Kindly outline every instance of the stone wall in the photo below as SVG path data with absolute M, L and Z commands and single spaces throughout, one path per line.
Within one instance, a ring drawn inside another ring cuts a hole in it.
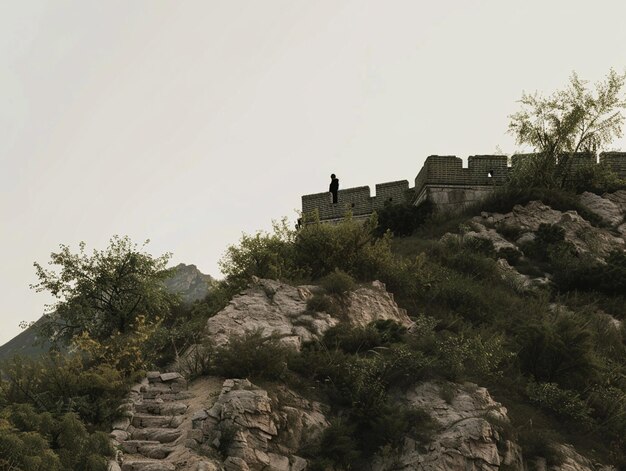
M 530 154 L 518 154 L 511 157 L 512 166 L 508 166 L 508 158 L 503 155 L 475 155 L 468 158 L 467 167 L 463 167 L 462 159 L 455 156 L 429 156 L 414 181 L 415 186 L 410 188 L 407 180 L 376 184 L 376 196 L 371 196 L 369 186 L 356 187 L 338 191 L 338 204 L 333 204 L 330 193 L 326 192 L 302 196 L 302 212 L 306 219 L 318 213 L 320 220 L 326 221 L 341 220 L 349 211 L 357 220 L 369 217 L 373 211 L 382 209 L 384 205 L 407 202 L 417 205 L 426 200 L 432 201 L 438 209 L 455 211 L 484 199 L 494 188 L 506 182 L 510 171 L 518 162 Z M 626 153 L 615 152 L 600 153 L 599 161 L 607 165 L 622 178 L 626 179 Z M 569 158 L 568 166 L 573 170 L 598 163 L 596 155 L 587 153 L 576 153 Z
M 369 217 L 374 210 L 382 209 L 387 201 L 391 204 L 405 202 L 413 193 L 409 191 L 408 180 L 394 181 L 375 185 L 376 196 L 371 196 L 369 186 L 365 186 L 339 190 L 338 195 L 338 203 L 333 204 L 331 194 L 327 192 L 302 196 L 302 214 L 310 218 L 316 211 L 321 220 L 338 220 L 343 218 L 350 212 L 356 219 Z

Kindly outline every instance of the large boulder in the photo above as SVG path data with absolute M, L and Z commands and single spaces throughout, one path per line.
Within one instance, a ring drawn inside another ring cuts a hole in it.
M 408 327 L 411 323 L 405 311 L 399 308 L 382 283 L 374 282 L 367 286 L 363 286 L 348 294 L 338 301 L 340 312 L 337 317 L 325 312 L 316 312 L 307 310 L 307 301 L 317 288 L 312 286 L 294 286 L 274 280 L 256 278 L 244 292 L 234 297 L 224 309 L 207 321 L 206 333 L 216 346 L 224 345 L 234 336 L 241 336 L 252 331 L 259 331 L 266 336 L 275 336 L 283 343 L 299 350 L 301 343 L 321 338 L 325 331 L 339 323 L 340 319 L 358 326 L 380 319 L 392 319 Z
M 617 195 L 612 199 L 606 196 L 601 196 L 588 192 L 584 192 L 579 197 L 580 203 L 587 209 L 598 216 L 606 223 L 612 226 L 617 226 L 623 222 L 624 216 L 624 212 L 622 208 L 616 201 L 620 200 L 619 195 Z M 626 195 L 626 191 L 622 193 Z

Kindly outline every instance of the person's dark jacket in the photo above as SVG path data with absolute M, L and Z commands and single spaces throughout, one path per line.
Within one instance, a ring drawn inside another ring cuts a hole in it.
M 331 182 L 329 188 L 329 192 L 334 193 L 335 193 L 338 191 L 339 187 L 339 181 L 337 178 L 333 178 Z

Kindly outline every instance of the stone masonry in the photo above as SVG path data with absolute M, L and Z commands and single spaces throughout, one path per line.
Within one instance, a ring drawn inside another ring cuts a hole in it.
M 414 187 L 410 187 L 407 179 L 375 185 L 375 196 L 371 195 L 370 186 L 364 186 L 339 190 L 338 204 L 333 204 L 330 193 L 326 192 L 302 196 L 302 213 L 306 221 L 316 217 L 325 222 L 339 221 L 349 213 L 356 219 L 366 219 L 375 211 L 382 209 L 387 204 L 408 203 L 418 205 L 427 200 L 431 202 L 440 210 L 453 212 L 484 199 L 496 187 L 506 182 L 511 168 L 505 155 L 475 155 L 468 158 L 467 167 L 463 167 L 462 159 L 455 156 L 440 156 L 434 155 L 428 157 L 414 181 Z M 604 163 L 622 178 L 626 178 L 626 153 L 618 152 L 606 152 L 599 155 L 599 162 Z M 597 158 L 595 154 L 580 153 L 572 155 L 570 167 L 574 168 L 597 164 Z M 512 166 L 525 155 L 515 155 L 511 157 Z

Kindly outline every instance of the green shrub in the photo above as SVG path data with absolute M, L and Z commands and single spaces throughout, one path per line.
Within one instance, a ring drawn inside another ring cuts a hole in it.
M 568 314 L 554 314 L 545 313 L 541 316 L 517 327 L 515 334 L 515 340 L 519 345 L 518 359 L 523 372 L 529 374 L 538 381 L 548 383 L 557 383 L 562 387 L 570 389 L 580 388 L 597 377 L 597 363 L 595 358 L 592 332 L 588 329 L 586 322 Z
M 222 347 L 217 348 L 215 352 L 215 366 L 217 375 L 234 378 L 258 378 L 272 380 L 277 380 L 283 378 L 287 370 L 288 357 L 294 353 L 290 349 L 281 344 L 276 338 L 266 338 L 261 331 L 257 329 L 242 336 L 233 336 L 229 338 L 229 343 Z
M 30 404 L 41 410 L 56 414 L 70 411 L 78 414 L 86 423 L 101 426 L 108 426 L 119 414 L 118 408 L 128 390 L 129 382 L 132 378 L 124 379 L 119 371 L 107 365 L 86 365 L 80 355 L 71 355 L 50 354 L 39 360 L 16 357 L 2 365 L 0 371 L 3 379 L 2 385 L 3 394 L 9 404 Z
M 460 334 L 458 335 L 446 335 L 436 343 L 436 352 L 439 369 L 448 379 L 455 380 L 465 377 L 477 376 L 483 378 L 499 376 L 503 373 L 502 367 L 514 355 L 505 348 L 502 336 L 492 336 L 485 338 L 480 335 L 470 335 Z
M 329 427 L 325 429 L 320 439 L 319 444 L 311 450 L 305 451 L 305 455 L 313 458 L 310 468 L 313 471 L 325 471 L 332 466 L 336 466 L 340 469 L 351 469 L 355 463 L 360 459 L 361 453 L 354 437 L 355 430 L 355 426 L 340 419 L 332 421 Z
M 561 436 L 550 430 L 533 428 L 523 428 L 518 431 L 518 443 L 522 449 L 522 454 L 526 461 L 531 461 L 537 458 L 545 458 L 547 466 L 558 466 L 563 463 L 564 458 L 554 445 L 562 440 Z
M 328 294 L 342 295 L 355 289 L 356 284 L 353 278 L 348 274 L 336 268 L 334 272 L 330 273 L 320 280 L 320 284 Z
M 113 452 L 109 440 L 108 433 L 101 432 L 89 433 L 76 414 L 69 413 L 56 416 L 46 412 L 38 413 L 30 404 L 16 404 L 5 407 L 0 413 L 9 420 L 0 420 L 0 469 L 49 470 L 70 470 L 81 471 L 87 469 L 95 471 L 107 471 L 106 458 L 112 456 Z
M 226 275 L 228 284 L 233 286 L 234 291 L 245 286 L 252 276 L 263 278 L 292 280 L 304 278 L 306 274 L 297 265 L 295 261 L 294 244 L 296 233 L 287 226 L 286 218 L 281 221 L 273 223 L 273 233 L 260 231 L 253 235 L 243 234 L 238 245 L 229 246 L 225 254 L 219 263 L 221 271 Z
M 400 204 L 386 204 L 383 209 L 378 212 L 378 225 L 375 232 L 378 236 L 382 236 L 385 232 L 389 230 L 396 236 L 410 236 L 417 228 L 421 226 L 434 211 L 434 206 L 429 200 L 417 206 L 408 203 Z
M 325 346 L 332 349 L 338 348 L 347 353 L 351 353 L 366 352 L 377 347 L 390 345 L 392 343 L 400 342 L 406 332 L 406 328 L 400 324 L 392 320 L 387 319 L 374 321 L 363 327 L 353 327 L 346 323 L 341 323 L 327 330 L 325 333 L 322 341 Z
M 312 297 L 307 300 L 307 310 L 314 312 L 325 312 L 331 314 L 335 312 L 336 308 L 331 298 L 325 295 L 315 293 Z
M 462 315 L 471 321 L 480 322 L 487 320 L 491 317 L 489 301 L 483 297 L 483 293 L 476 289 L 475 284 L 463 277 L 451 275 L 446 281 L 435 286 L 430 294 L 432 301 L 444 306 L 449 309 Z
M 198 377 L 211 374 L 215 368 L 215 349 L 213 344 L 209 339 L 204 339 L 198 343 L 191 346 L 177 358 L 177 370 L 189 380 L 192 380 Z
M 402 341 L 404 336 L 407 331 L 406 327 L 397 322 L 390 319 L 381 319 L 374 321 L 370 324 L 379 332 L 382 344 L 396 343 Z
M 560 226 L 555 224 L 551 224 L 541 223 L 538 228 L 536 232 L 536 237 L 535 241 L 540 245 L 546 247 L 553 244 L 564 241 L 565 237 L 565 230 Z
M 531 401 L 546 410 L 555 414 L 560 418 L 576 422 L 583 425 L 590 425 L 592 421 L 590 415 L 591 411 L 584 401 L 580 397 L 577 393 L 568 390 L 562 389 L 555 383 L 538 383 L 531 381 L 527 384 L 526 393 Z
M 518 226 L 500 223 L 496 225 L 496 231 L 510 241 L 516 241 L 522 234 L 525 231 Z
M 509 264 L 513 266 L 517 264 L 522 256 L 522 253 L 517 249 L 513 247 L 504 247 L 498 250 L 497 254 L 499 258 L 504 258 Z
M 492 256 L 495 252 L 493 242 L 489 239 L 478 237 L 465 237 L 463 240 L 463 245 L 467 250 L 481 254 L 487 256 Z
M 338 269 L 347 273 L 359 280 L 369 280 L 376 279 L 384 266 L 392 263 L 393 259 L 391 251 L 391 239 L 388 235 L 378 238 L 374 236 L 373 231 L 377 224 L 376 219 L 372 218 L 365 223 L 348 218 L 337 225 L 323 224 L 318 221 L 306 225 L 297 232 L 294 243 L 296 265 L 307 272 L 315 279 L 323 277 Z
M 585 191 L 589 191 L 598 194 L 602 194 L 608 192 L 612 192 L 626 188 L 626 181 L 622 179 L 604 162 L 590 164 L 576 169 L 567 183 L 568 188 L 577 193 L 581 193 Z
M 383 343 L 380 332 L 371 324 L 364 327 L 352 327 L 345 323 L 341 323 L 325 331 L 323 342 L 329 348 L 334 349 L 338 348 L 347 353 L 365 352 L 379 346 Z

